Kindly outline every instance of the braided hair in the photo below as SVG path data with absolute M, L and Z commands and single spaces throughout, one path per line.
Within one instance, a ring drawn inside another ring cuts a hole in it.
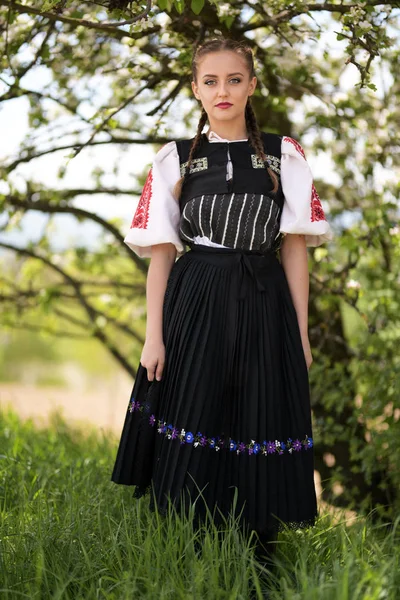
M 195 82 L 197 81 L 198 66 L 201 59 L 207 54 L 214 52 L 230 50 L 237 53 L 245 59 L 251 78 L 255 76 L 254 62 L 251 47 L 242 42 L 226 38 L 217 38 L 208 41 L 197 47 L 192 59 L 192 77 Z M 257 155 L 263 163 L 272 180 L 274 186 L 271 192 L 276 193 L 279 184 L 277 176 L 269 166 L 269 162 L 265 155 L 261 134 L 251 102 L 248 96 L 245 112 L 246 127 L 250 144 L 254 149 Z M 202 108 L 196 135 L 193 140 L 190 150 L 188 160 L 185 169 L 184 174 L 176 183 L 173 190 L 173 196 L 179 201 L 183 186 L 190 170 L 191 163 L 200 145 L 202 131 L 208 119 L 207 112 Z

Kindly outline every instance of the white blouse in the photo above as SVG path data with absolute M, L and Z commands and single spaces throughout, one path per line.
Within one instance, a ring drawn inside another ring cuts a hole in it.
M 173 187 L 180 178 L 180 165 L 176 142 L 172 141 L 164 145 L 155 155 L 145 183 L 129 230 L 124 241 L 139 257 L 151 257 L 151 245 L 170 242 L 175 245 L 178 254 L 184 253 L 184 245 L 179 235 L 180 211 L 179 204 L 172 194 Z M 318 246 L 334 237 L 327 221 L 314 185 L 312 174 L 301 145 L 294 139 L 283 136 L 281 147 L 281 181 L 284 199 L 280 222 L 280 231 L 284 233 L 301 234 L 305 236 L 307 246 Z M 248 140 L 226 140 L 210 129 L 207 133 L 210 142 L 227 142 L 231 143 Z M 196 236 L 193 242 L 218 247 L 224 247 L 204 237 Z M 227 180 L 232 177 L 232 165 L 228 147 Z

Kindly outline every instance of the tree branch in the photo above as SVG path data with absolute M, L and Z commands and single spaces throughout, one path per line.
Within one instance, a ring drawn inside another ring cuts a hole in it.
M 115 21 L 108 22 L 106 21 L 100 23 L 103 25 L 116 27 L 118 26 L 122 26 L 131 24 L 146 17 L 150 11 L 152 7 L 152 0 L 146 0 L 146 8 L 142 12 L 128 20 L 122 21 Z M 57 12 L 56 14 L 60 14 L 60 9 L 58 9 L 59 4 L 63 3 L 63 0 L 59 0 L 58 5 L 54 6 L 54 7 Z M 107 6 L 97 2 L 93 2 L 88 2 L 96 5 L 100 6 L 104 9 L 107 9 Z M 87 23 L 91 23 L 95 25 L 98 23 L 94 22 L 85 21 L 85 26 L 87 26 Z M 75 19 L 76 21 L 80 21 L 79 19 Z
M 37 91 L 27 89 L 16 85 L 15 83 L 11 84 L 7 83 L 2 77 L 0 79 L 4 84 L 9 86 L 9 90 L 3 94 L 0 98 L 0 102 L 11 100 L 25 96 L 33 96 L 41 99 L 50 100 L 54 102 L 65 109 L 73 115 L 77 116 L 80 120 L 90 125 L 90 121 L 81 115 L 77 113 L 77 108 L 69 105 L 58 98 L 55 98 L 49 94 L 47 94 Z
M 97 281 L 82 281 L 80 282 L 82 286 L 97 286 L 101 288 L 107 288 L 112 287 L 125 289 L 131 291 L 136 291 L 141 294 L 145 294 L 146 290 L 145 284 L 136 284 L 124 282 L 120 282 L 116 280 L 112 281 L 109 280 L 104 282 L 96 280 Z M 63 285 L 62 283 L 59 285 Z
M 87 144 L 75 143 L 73 144 L 67 144 L 46 150 L 40 151 L 34 154 L 27 154 L 26 156 L 22 156 L 16 159 L 10 164 L 3 167 L 4 171 L 8 173 L 15 169 L 19 164 L 29 162 L 37 158 L 60 151 L 79 148 Z M 171 139 L 163 137 L 150 137 L 146 139 L 131 139 L 123 137 L 111 136 L 111 139 L 99 141 L 92 141 L 90 147 L 98 145 L 103 145 L 116 143 L 121 145 L 126 144 L 160 144 L 160 145 L 168 143 Z
M 7 203 L 17 208 L 25 210 L 33 210 L 46 213 L 59 214 L 64 213 L 71 214 L 77 217 L 91 220 L 102 226 L 106 230 L 112 234 L 121 245 L 130 258 L 143 273 L 147 274 L 148 269 L 143 260 L 130 250 L 130 249 L 124 242 L 124 238 L 116 227 L 98 215 L 89 211 L 69 205 L 65 206 L 59 205 L 53 205 L 48 202 L 40 201 L 23 200 L 15 196 L 6 195 L 5 199 Z
M 96 312 L 98 317 L 104 317 L 108 323 L 110 323 L 118 329 L 124 333 L 133 337 L 136 341 L 142 345 L 144 345 L 145 341 L 138 333 L 126 324 L 118 321 L 114 318 L 101 311 L 94 309 Z M 88 327 L 86 323 L 79 320 L 66 312 L 56 308 L 53 309 L 55 315 L 56 314 L 76 325 L 84 328 Z
M 0 242 L 0 246 L 23 256 L 27 256 L 40 261 L 58 274 L 74 288 L 77 299 L 85 311 L 92 325 L 92 335 L 101 341 L 107 349 L 116 359 L 130 375 L 135 376 L 135 371 L 125 358 L 113 344 L 103 330 L 99 328 L 96 322 L 98 314 L 95 308 L 88 303 L 81 290 L 81 283 L 74 278 L 60 267 L 51 262 L 49 259 L 34 252 L 28 249 L 15 246 L 11 244 Z
M 30 299 L 37 299 L 43 291 L 43 288 L 37 289 L 36 288 L 30 289 L 18 289 L 17 286 L 11 286 L 10 282 L 6 282 L 16 292 L 13 294 L 0 294 L 0 299 L 5 302 L 16 305 L 21 298 Z M 138 292 L 143 295 L 145 292 L 144 286 L 132 284 L 131 286 L 126 285 L 127 293 L 123 295 L 119 291 L 119 297 L 127 298 L 132 296 L 132 292 Z M 63 291 L 60 284 L 60 288 L 52 294 L 54 298 L 69 300 L 73 300 L 77 297 L 74 294 Z M 85 291 L 85 297 L 88 298 L 92 297 L 98 299 L 102 292 L 98 290 Z M 110 286 L 114 288 L 114 284 L 110 282 Z M 28 304 L 23 305 L 28 307 Z M 0 278 L 4 281 L 4 278 Z
M 88 286 L 92 287 L 109 288 L 114 288 L 126 290 L 130 292 L 135 291 L 141 294 L 145 294 L 146 290 L 145 284 L 136 284 L 128 282 L 121 282 L 117 280 L 113 281 L 108 280 L 103 282 L 97 279 L 93 281 L 88 281 L 80 280 L 80 285 L 83 287 Z M 3 276 L 0 276 L 0 281 L 8 285 L 14 289 L 18 289 L 14 282 L 10 280 Z M 58 287 L 62 288 L 70 284 L 63 282 L 58 283 Z M 96 295 L 98 296 L 100 292 L 97 290 Z M 84 295 L 89 295 L 86 291 Z M 63 294 L 65 292 L 60 292 Z
M 46 188 L 44 196 L 53 197 L 58 196 L 61 200 L 65 200 L 67 201 L 77 196 L 86 195 L 90 196 L 99 194 L 114 195 L 130 195 L 128 196 L 136 195 L 140 195 L 141 192 L 130 189 L 111 188 L 103 187 L 96 188 L 73 188 L 65 190 L 49 189 Z
M 123 26 L 131 24 L 146 17 L 149 13 L 152 7 L 152 0 L 147 0 L 146 3 L 146 7 L 143 12 L 140 13 L 134 17 L 129 20 L 122 21 L 118 22 L 104 22 L 101 24 L 105 25 L 109 25 L 115 27 Z
M 26 323 L 21 324 L 19 323 L 8 323 L 4 322 L 3 326 L 8 326 L 13 329 L 17 329 L 21 330 L 26 331 L 26 330 L 39 333 L 47 333 L 50 335 L 57 337 L 61 337 L 79 340 L 86 340 L 91 339 L 89 335 L 75 333 L 58 330 L 54 330 L 50 328 L 43 326 L 34 325 Z M 1 296 L 0 299 L 1 302 Z
M 52 23 L 46 32 L 45 36 L 43 40 L 33 58 L 31 62 L 30 62 L 24 67 L 19 70 L 17 74 L 18 80 L 21 80 L 24 75 L 33 67 L 35 66 L 45 46 L 53 32 L 56 24 Z
M 146 116 L 153 116 L 169 101 L 174 99 L 182 88 L 184 84 L 184 80 L 182 79 L 181 79 L 169 94 L 163 99 L 161 101 L 155 108 L 150 111 L 146 113 Z
M 260 22 L 248 24 L 238 29 L 238 33 L 240 34 L 260 28 L 265 27 L 276 27 L 283 23 L 286 23 L 298 15 L 314 12 L 320 12 L 325 11 L 333 13 L 347 14 L 352 8 L 360 8 L 360 3 L 346 4 L 336 4 L 328 2 L 311 3 L 304 3 L 304 8 L 294 8 L 286 9 L 273 16 L 267 15 L 265 14 Z M 392 1 L 386 2 L 383 0 L 369 0 L 363 3 L 362 7 L 364 8 L 370 6 L 390 6 L 396 8 L 400 7 L 398 1 Z
M 62 22 L 75 27 L 81 26 L 106 33 L 120 40 L 124 38 L 139 39 L 145 35 L 153 34 L 160 31 L 161 27 L 159 26 L 153 26 L 153 28 L 149 28 L 144 32 L 139 32 L 131 33 L 118 28 L 120 25 L 127 24 L 126 22 L 116 23 L 99 23 L 90 21 L 83 19 L 79 19 L 70 17 L 66 17 L 60 14 L 56 14 L 46 11 L 42 11 L 31 6 L 20 4 L 11 0 L 0 0 L 0 6 L 7 6 L 19 14 L 30 14 L 49 19 L 49 21 L 58 22 Z
M 37 303 L 33 305 L 26 302 L 22 304 L 21 299 L 37 300 L 41 290 L 20 290 L 15 286 L 13 286 L 16 291 L 14 294 L 0 294 L 0 302 L 7 303 L 19 309 L 37 308 Z M 121 322 L 104 312 L 94 309 L 98 317 L 104 317 L 108 323 L 112 324 L 115 328 L 132 337 L 139 343 L 143 345 L 145 341 L 143 337 L 139 334 L 127 324 Z M 87 331 L 87 322 L 83 321 L 63 310 L 52 306 L 52 312 L 76 326 Z M 77 296 L 61 292 L 55 297 L 75 300 Z M 85 293 L 85 297 L 88 298 L 89 294 Z M 96 297 L 99 297 L 97 292 Z
M 100 125 L 96 127 L 89 139 L 83 144 L 74 150 L 74 157 L 76 157 L 83 149 L 91 144 L 98 133 L 102 131 L 107 124 L 116 114 L 122 110 L 136 98 L 142 91 L 153 88 L 156 83 L 162 80 L 162 72 L 156 76 L 154 76 L 152 80 L 147 82 L 133 94 L 130 96 L 123 102 L 112 112 L 104 119 Z

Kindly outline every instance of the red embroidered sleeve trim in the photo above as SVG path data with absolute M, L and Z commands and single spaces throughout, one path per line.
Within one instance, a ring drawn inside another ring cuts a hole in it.
M 285 141 L 291 143 L 303 158 L 306 160 L 305 154 L 303 149 L 299 142 L 298 142 L 292 138 L 288 137 L 284 137 L 283 141 Z
M 152 195 L 152 185 L 153 179 L 152 168 L 150 168 L 149 172 L 144 185 L 141 196 L 140 198 L 132 221 L 131 228 L 137 228 L 146 229 L 148 224 L 149 212 L 149 208 Z
M 311 222 L 317 221 L 326 220 L 319 196 L 313 183 L 312 187 L 311 202 Z
M 327 221 L 321 204 L 320 198 L 317 192 L 314 184 L 312 184 L 311 199 L 311 220 L 312 222 L 324 220 Z M 284 137 L 284 141 L 291 143 L 303 158 L 306 160 L 306 156 L 302 147 L 297 141 L 289 137 Z

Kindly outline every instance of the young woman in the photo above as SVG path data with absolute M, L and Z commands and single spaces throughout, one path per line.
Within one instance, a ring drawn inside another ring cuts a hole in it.
M 260 544 L 274 538 L 284 524 L 298 528 L 313 525 L 318 514 L 313 476 L 313 445 L 308 373 L 312 360 L 307 328 L 309 283 L 306 246 L 316 246 L 332 238 L 303 150 L 297 140 L 260 131 L 250 101 L 256 86 L 252 52 L 245 44 L 218 38 L 198 47 L 193 58 L 192 91 L 203 107 L 195 137 L 173 141 L 164 145 L 155 156 L 125 242 L 141 257 L 151 257 L 147 280 L 147 322 L 146 337 L 112 475 L 112 482 L 135 486 L 134 498 L 151 490 L 150 507 L 165 513 L 169 497 L 177 508 L 186 508 L 195 501 L 196 518 L 201 521 L 209 507 L 217 523 L 231 511 L 236 492 L 236 512 L 245 526 L 259 534 Z M 208 132 L 202 132 L 208 119 Z

